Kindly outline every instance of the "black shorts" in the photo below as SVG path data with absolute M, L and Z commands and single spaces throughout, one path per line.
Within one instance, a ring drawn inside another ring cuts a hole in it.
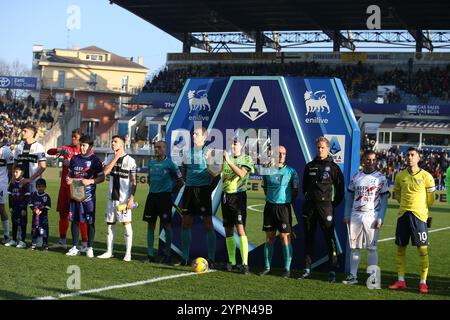
M 143 220 L 151 224 L 155 224 L 158 217 L 160 218 L 160 222 L 164 225 L 172 223 L 172 198 L 170 192 L 163 192 L 161 193 L 149 193 L 147 197 L 143 216 Z
M 233 194 L 223 193 L 221 199 L 221 203 L 223 222 L 223 226 L 227 228 L 231 228 L 235 225 L 244 225 L 245 227 L 247 214 L 246 210 L 247 206 L 247 195 L 245 191 L 242 192 L 234 193 Z
M 291 204 L 273 204 L 267 201 L 264 208 L 264 218 L 262 231 L 271 232 L 278 230 L 281 233 L 291 233 L 292 225 Z
M 211 186 L 202 186 L 200 187 L 185 187 L 183 195 L 183 209 L 187 210 L 186 214 L 191 215 L 212 216 Z
M 412 245 L 417 246 L 428 246 L 428 229 L 427 224 L 419 219 L 411 212 L 407 210 L 402 216 L 398 218 L 397 222 L 396 231 L 396 238 L 395 243 L 399 246 L 408 246 L 410 238 Z
M 319 201 L 315 202 L 311 200 L 306 200 L 303 206 L 303 218 L 306 223 L 316 226 L 315 221 L 319 221 L 319 222 L 323 227 L 328 228 L 334 227 L 334 215 L 333 210 L 332 203 L 328 201 Z

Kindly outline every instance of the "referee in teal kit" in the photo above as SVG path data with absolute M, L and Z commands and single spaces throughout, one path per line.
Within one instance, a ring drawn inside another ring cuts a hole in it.
M 279 231 L 281 241 L 283 250 L 284 266 L 284 271 L 282 276 L 285 278 L 290 278 L 290 267 L 292 259 L 292 248 L 290 235 L 292 231 L 292 220 L 291 205 L 297 196 L 299 189 L 299 178 L 295 169 L 285 164 L 287 152 L 285 147 L 280 145 L 278 149 L 279 157 L 277 170 L 273 175 L 263 175 L 263 188 L 266 198 L 266 203 L 264 209 L 264 216 L 263 229 L 266 233 L 266 240 L 264 249 L 265 269 L 259 274 L 262 276 L 269 274 L 271 270 L 271 262 L 273 254 L 276 231 Z
M 171 250 L 172 236 L 172 230 L 171 226 L 172 220 L 172 193 L 177 194 L 180 189 L 184 184 L 180 170 L 177 166 L 166 154 L 167 144 L 163 141 L 159 141 L 155 143 L 155 149 L 156 159 L 148 161 L 148 181 L 150 188 L 147 198 L 144 213 L 143 220 L 148 223 L 147 234 L 148 258 L 148 262 L 154 262 L 154 247 L 153 249 L 155 227 L 157 218 L 160 217 L 160 223 L 163 227 L 165 232 L 165 251 L 162 263 L 169 263 Z
M 192 227 L 194 216 L 198 215 L 203 217 L 203 222 L 207 237 L 208 257 L 209 268 L 214 269 L 216 245 L 216 236 L 212 220 L 212 205 L 211 196 L 213 189 L 213 176 L 206 163 L 209 152 L 205 145 L 207 137 L 207 130 L 204 128 L 196 128 L 193 132 L 193 139 L 194 145 L 188 153 L 184 155 L 182 171 L 186 186 L 183 195 L 183 205 L 185 212 L 182 218 L 181 243 L 182 249 L 182 259 L 177 265 L 187 266 L 190 265 L 189 256 L 189 252 L 192 239 Z

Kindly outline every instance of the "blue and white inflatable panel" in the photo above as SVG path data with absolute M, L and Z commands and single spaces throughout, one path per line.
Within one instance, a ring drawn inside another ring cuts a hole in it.
M 230 77 L 228 78 L 201 78 L 189 79 L 186 83 L 168 122 L 166 135 L 168 145 L 172 151 L 171 157 L 178 162 L 181 156 L 175 151 L 191 143 L 187 139 L 194 127 L 194 121 L 201 121 L 203 127 L 210 129 L 218 129 L 226 137 L 226 129 L 252 128 L 266 132 L 275 129 L 279 129 L 279 144 L 285 146 L 287 150 L 286 163 L 297 170 L 301 183 L 305 165 L 316 156 L 315 140 L 323 134 L 331 141 L 331 153 L 344 174 L 346 187 L 352 175 L 359 169 L 360 157 L 360 131 L 341 81 L 337 79 L 282 77 Z M 293 241 L 293 255 L 292 268 L 302 268 L 304 261 L 304 237 L 301 208 L 304 200 L 300 183 L 300 195 L 293 206 L 298 223 L 294 228 L 296 237 Z M 206 236 L 201 221 L 197 221 L 193 228 L 190 257 L 207 256 Z M 339 253 L 345 253 L 348 245 L 347 230 L 343 223 L 344 202 L 335 209 L 336 232 Z M 213 216 L 214 226 L 217 233 L 216 261 L 227 261 L 224 230 L 220 219 Z M 319 229 L 316 235 L 316 241 L 313 267 L 318 267 L 328 260 L 322 233 Z M 249 244 L 249 262 L 250 266 L 264 266 L 263 245 Z M 174 213 L 173 228 L 173 250 L 180 254 L 180 217 Z M 277 238 L 272 265 L 282 267 L 282 254 L 280 242 Z M 221 189 L 219 185 L 213 194 L 213 215 L 219 209 Z M 341 270 L 345 264 L 345 254 L 340 254 Z M 178 194 L 177 201 L 182 197 Z M 160 239 L 165 239 L 161 233 Z M 260 230 L 262 226 L 262 214 Z

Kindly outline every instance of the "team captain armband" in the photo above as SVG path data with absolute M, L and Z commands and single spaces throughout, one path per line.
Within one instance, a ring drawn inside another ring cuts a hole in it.
M 436 190 L 435 186 L 427 188 L 426 187 L 426 191 L 429 193 L 432 193 L 436 191 Z

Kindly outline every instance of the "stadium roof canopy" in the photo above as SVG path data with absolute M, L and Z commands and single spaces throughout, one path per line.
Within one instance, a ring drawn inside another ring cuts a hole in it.
M 322 30 L 331 38 L 345 41 L 339 30 L 368 30 L 367 21 L 373 12 L 367 13 L 368 6 L 375 4 L 380 8 L 380 22 L 381 30 L 405 30 L 410 32 L 417 41 L 423 41 L 426 37 L 421 30 L 443 30 L 450 29 L 450 1 L 434 0 L 380 0 L 376 1 L 362 0 L 111 0 L 109 1 L 122 7 L 182 41 L 186 43 L 186 34 L 198 32 L 206 33 L 223 32 L 243 32 L 249 34 L 254 40 L 260 32 L 269 31 L 297 31 Z
M 324 29 L 339 30 L 367 30 L 366 20 L 371 15 L 365 12 L 370 5 L 376 4 L 380 7 L 381 17 L 381 29 L 388 30 L 425 29 L 438 30 L 450 29 L 450 2 L 439 0 L 412 0 L 408 1 L 400 0 L 371 1 L 363 0 L 113 0 L 112 2 L 126 9 L 168 33 L 199 32 L 228 32 L 248 30 L 271 31 L 308 30 L 320 30 Z

